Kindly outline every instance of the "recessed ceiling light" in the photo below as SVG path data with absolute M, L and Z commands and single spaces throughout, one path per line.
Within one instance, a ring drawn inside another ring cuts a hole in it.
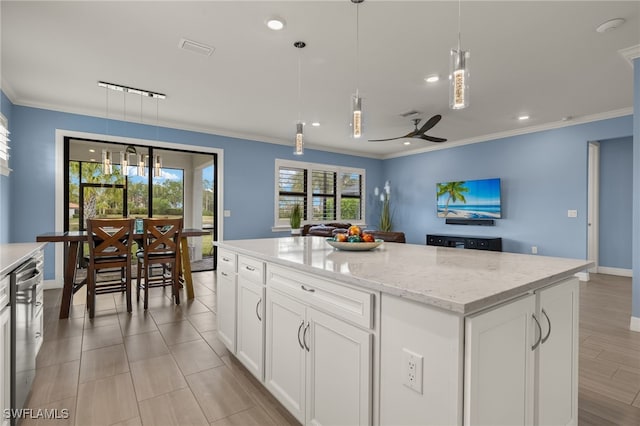
M 614 18 L 616 19 L 611 19 L 603 23 L 596 28 L 596 32 L 602 33 L 610 31 L 615 29 L 621 26 L 625 21 L 625 19 L 621 18 Z
M 310 124 L 314 127 L 319 127 L 320 125 L 320 123 L 318 122 L 313 122 Z
M 531 117 L 528 115 L 522 115 L 518 117 L 518 120 L 522 121 L 527 120 Z
M 90 162 L 96 162 L 96 159 L 92 158 L 91 157 Z
M 285 26 L 285 20 L 281 18 L 277 17 L 273 17 L 268 19 L 267 18 L 266 24 L 268 28 L 275 31 L 279 31 L 283 29 Z
M 89 149 L 90 154 L 91 153 L 94 153 L 95 151 L 95 149 Z
M 406 145 L 410 145 L 412 143 L 410 141 L 406 141 L 402 144 Z
M 439 75 L 432 75 L 425 78 L 425 81 L 429 83 L 434 83 L 438 81 L 439 81 Z

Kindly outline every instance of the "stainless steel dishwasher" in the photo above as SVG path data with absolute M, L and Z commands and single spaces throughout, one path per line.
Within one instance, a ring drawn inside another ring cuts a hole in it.
M 36 258 L 27 261 L 11 273 L 11 303 L 12 309 L 11 314 L 12 322 L 11 385 L 11 409 L 23 409 L 29 394 L 36 371 L 36 355 L 42 340 L 41 328 L 43 287 L 42 268 L 38 268 L 40 261 Z M 12 425 L 16 423 L 17 419 L 12 417 Z

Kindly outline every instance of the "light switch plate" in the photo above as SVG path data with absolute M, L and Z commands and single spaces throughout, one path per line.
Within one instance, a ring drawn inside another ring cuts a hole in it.
M 223 212 L 223 216 L 226 217 L 230 217 L 231 215 L 231 211 L 229 210 L 224 210 Z
M 577 210 L 568 210 L 567 216 L 570 218 L 576 218 L 578 214 Z

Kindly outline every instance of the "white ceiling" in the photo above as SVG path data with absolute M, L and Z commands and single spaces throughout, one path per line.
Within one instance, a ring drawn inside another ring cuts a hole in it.
M 320 121 L 321 127 L 305 126 L 306 147 L 384 158 L 427 149 L 435 144 L 419 140 L 406 147 L 401 141 L 374 143 L 348 138 L 349 98 L 357 87 L 362 95 L 366 138 L 388 138 L 408 133 L 414 126 L 399 114 L 416 109 L 423 120 L 439 113 L 444 119 L 427 134 L 448 138 L 446 146 L 594 119 L 631 114 L 633 103 L 633 66 L 619 51 L 640 46 L 640 1 L 496 1 L 465 1 L 461 4 L 462 48 L 471 52 L 471 107 L 458 111 L 448 110 L 448 51 L 457 44 L 458 1 L 366 1 L 359 6 L 359 75 L 356 79 L 356 6 L 350 1 L 202 1 L 189 2 L 1 1 L 2 90 L 17 104 L 148 123 L 278 143 L 292 143 L 299 112 L 303 122 Z M 140 99 L 138 95 L 109 92 L 96 85 L 101 80 L 167 94 L 166 100 Z M 182 37 L 215 47 L 212 56 L 203 56 L 177 48 Z M 625 24 L 616 30 L 597 34 L 595 27 L 611 18 L 625 18 Z M 277 33 L 266 28 L 265 20 L 275 14 L 287 20 L 285 29 Z M 301 63 L 301 104 L 298 108 L 298 59 Z M 424 77 L 439 73 L 440 83 L 426 84 Z M 292 46 L 298 39 L 308 44 L 302 51 Z M 523 113 L 532 117 L 526 123 L 516 120 Z

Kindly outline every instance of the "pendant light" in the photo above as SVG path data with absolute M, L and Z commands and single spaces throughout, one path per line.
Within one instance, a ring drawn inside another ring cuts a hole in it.
M 356 93 L 351 96 L 351 136 L 356 139 L 362 138 L 363 125 L 362 114 L 362 100 L 359 94 L 358 84 L 359 82 L 359 4 L 365 0 L 351 0 L 352 3 L 356 4 L 356 79 Z
M 162 160 L 161 155 L 157 154 L 153 156 L 153 177 L 158 177 L 158 178 L 162 176 Z M 159 100 L 160 99 L 156 98 L 156 139 L 159 139 L 158 135 L 159 133 L 158 120 L 159 112 L 158 114 L 159 108 Z
M 302 41 L 296 41 L 293 46 L 300 50 L 298 57 L 298 120 L 296 124 L 296 128 L 295 145 L 293 154 L 299 156 L 304 154 L 303 127 L 303 123 L 300 118 L 301 110 L 301 51 L 306 45 L 306 43 Z
M 461 0 L 459 0 L 458 17 L 458 44 L 457 49 L 451 49 L 450 54 L 450 108 L 455 110 L 465 108 L 469 106 L 469 69 L 468 64 L 469 56 L 469 51 L 465 51 L 461 49 Z
M 108 175 L 112 174 L 112 155 L 111 151 L 107 149 L 102 149 L 102 173 Z M 109 130 L 109 118 L 108 114 L 109 108 L 109 89 L 105 85 L 105 122 L 106 128 L 105 132 L 108 136 Z

